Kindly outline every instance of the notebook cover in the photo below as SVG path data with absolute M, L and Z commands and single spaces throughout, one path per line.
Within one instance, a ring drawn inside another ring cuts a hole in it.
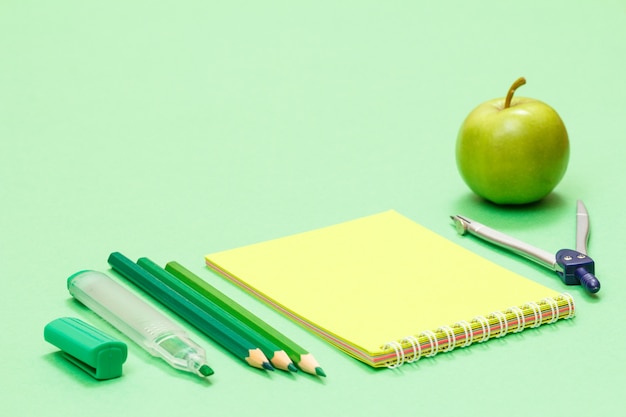
M 493 263 L 427 229 L 395 211 L 391 210 L 332 226 L 213 254 L 206 256 L 207 265 L 244 289 L 290 317 L 352 356 L 372 366 L 394 366 L 403 362 L 512 332 L 573 316 L 574 300 Z

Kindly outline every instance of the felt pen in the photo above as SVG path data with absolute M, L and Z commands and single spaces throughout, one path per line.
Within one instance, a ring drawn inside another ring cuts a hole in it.
M 205 353 L 203 349 L 189 338 L 184 330 L 153 307 L 145 302 L 105 274 L 97 271 L 81 271 L 68 278 L 67 285 L 71 295 L 127 336 L 154 356 L 160 357 L 174 368 L 196 374 L 204 377 L 214 374 L 213 370 L 206 364 Z

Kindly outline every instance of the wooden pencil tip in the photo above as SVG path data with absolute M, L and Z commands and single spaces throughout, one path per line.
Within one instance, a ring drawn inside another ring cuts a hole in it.
M 271 359 L 270 360 L 271 364 L 276 368 L 286 371 L 291 371 L 290 366 L 295 368 L 291 360 L 284 350 L 280 350 L 278 351 L 274 351 Z
M 266 357 L 259 348 L 249 350 L 249 356 L 245 359 L 248 364 L 254 367 L 269 370 L 274 370 L 274 367 L 271 365 Z
M 318 363 L 313 356 L 309 353 L 300 356 L 300 360 L 297 364 L 299 368 L 305 372 L 315 375 L 322 376 L 326 376 L 326 375 Z

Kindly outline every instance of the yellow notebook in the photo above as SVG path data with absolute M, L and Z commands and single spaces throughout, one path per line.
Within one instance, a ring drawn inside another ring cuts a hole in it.
M 454 349 L 573 316 L 575 308 L 573 298 L 567 293 L 560 294 L 497 265 L 451 242 L 394 211 L 382 213 L 307 232 L 208 255 L 205 260 L 209 267 L 350 355 L 374 367 L 392 367 Z

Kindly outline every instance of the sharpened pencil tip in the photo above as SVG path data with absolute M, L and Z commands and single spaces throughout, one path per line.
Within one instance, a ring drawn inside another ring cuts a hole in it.
M 279 369 L 285 371 L 292 371 L 294 366 L 292 361 L 286 353 L 282 350 L 272 352 L 270 362 L 274 368 Z
M 274 370 L 274 367 L 270 363 L 264 354 L 259 348 L 249 350 L 249 356 L 245 360 L 248 364 L 259 369 Z
M 305 372 L 315 375 L 322 376 L 326 376 L 319 364 L 311 354 L 307 353 L 308 354 L 301 355 L 300 360 L 297 364 L 300 369 Z
M 296 366 L 292 363 L 289 363 L 287 367 L 289 371 L 294 372 L 298 372 L 298 370 Z

